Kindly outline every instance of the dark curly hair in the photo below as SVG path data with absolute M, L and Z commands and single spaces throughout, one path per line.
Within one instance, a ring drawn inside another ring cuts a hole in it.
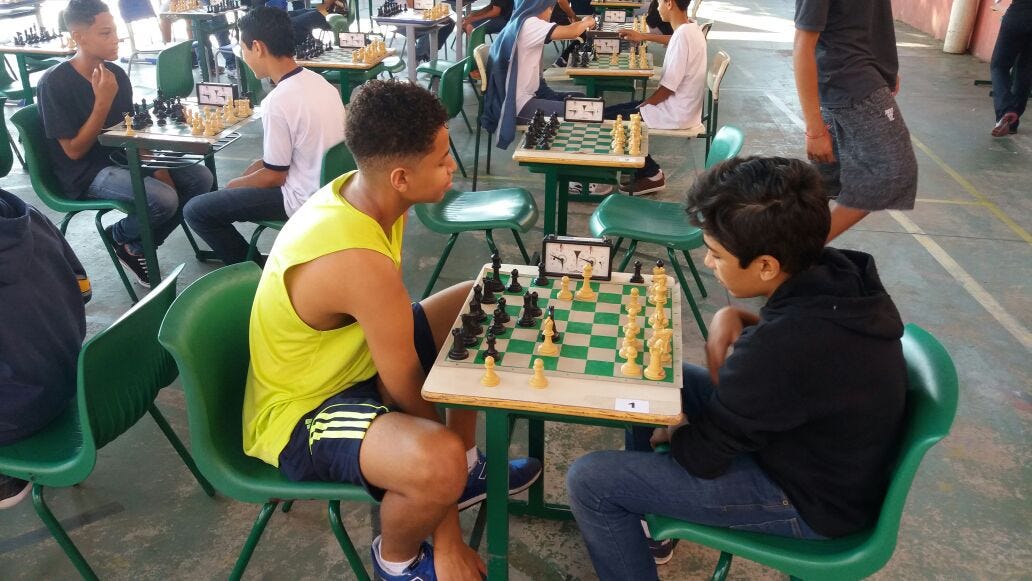
M 732 158 L 720 163 L 698 177 L 687 193 L 687 211 L 691 221 L 723 246 L 738 259 L 741 267 L 745 268 L 761 255 L 770 255 L 777 259 L 785 273 L 794 274 L 805 270 L 818 259 L 825 245 L 830 226 L 830 211 L 820 175 L 811 164 L 797 159 L 758 157 Z
M 96 16 L 102 13 L 109 12 L 108 6 L 103 2 L 99 0 L 71 0 L 63 12 L 63 16 L 66 27 L 72 27 L 76 25 L 81 25 L 90 26 L 94 23 Z
M 435 96 L 427 90 L 415 84 L 401 81 L 370 80 L 357 90 L 348 107 L 345 131 L 345 141 L 360 167 L 383 163 L 389 160 L 425 156 L 430 152 L 438 131 L 446 125 L 448 119 L 446 111 Z
M 239 19 L 238 26 L 241 41 L 251 48 L 254 41 L 259 41 L 265 44 L 270 54 L 276 57 L 292 57 L 295 53 L 295 34 L 291 19 L 285 11 L 275 8 L 262 6 L 249 11 Z

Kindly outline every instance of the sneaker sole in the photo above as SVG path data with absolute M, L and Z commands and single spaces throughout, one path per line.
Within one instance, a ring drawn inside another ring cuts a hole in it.
M 621 189 L 621 192 L 635 197 L 653 194 L 661 191 L 665 189 L 665 184 L 660 186 L 634 191 L 632 191 Z
M 664 557 L 654 558 L 655 565 L 663 565 L 671 561 L 673 557 L 673 550 L 672 552 Z
M 10 508 L 22 502 L 29 494 L 32 488 L 32 483 L 28 482 L 20 493 L 0 501 L 0 510 Z
M 465 510 L 482 502 L 486 499 L 486 492 L 483 494 L 472 497 L 464 502 L 458 504 L 458 510 L 461 511 Z M 515 489 L 510 489 L 509 496 L 521 493 L 534 484 L 540 477 L 543 472 L 543 467 L 533 478 L 523 485 Z
M 141 278 L 131 267 L 127 262 L 120 257 L 118 257 L 119 261 L 125 272 L 129 274 L 131 279 L 139 286 L 149 289 L 151 288 L 150 282 Z

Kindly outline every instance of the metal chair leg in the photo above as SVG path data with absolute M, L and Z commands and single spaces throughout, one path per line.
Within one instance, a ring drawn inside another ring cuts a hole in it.
M 278 503 L 277 501 L 269 501 L 263 505 L 234 567 L 229 577 L 230 581 L 238 581 L 240 580 L 259 541 L 262 534 Z
M 486 511 L 487 500 L 486 500 L 480 504 L 477 517 L 470 535 L 469 545 L 474 551 L 478 551 L 482 539 L 486 524 L 487 509 Z
M 32 491 L 32 497 L 35 510 L 58 544 L 83 578 L 92 581 L 99 580 L 96 575 L 47 506 L 43 497 L 43 487 L 38 484 L 33 484 Z
M 202 262 L 206 261 L 202 251 L 197 244 L 192 232 L 191 231 L 184 220 L 180 217 L 180 223 L 188 241 L 193 249 L 196 259 Z
M 523 258 L 525 264 L 530 264 L 530 258 L 525 248 L 522 240 L 517 230 L 513 229 L 512 231 L 514 238 Z
M 23 170 L 27 169 L 26 163 L 12 136 L 8 132 L 8 139 L 12 150 L 19 162 Z
M 359 581 L 369 581 L 369 577 L 354 546 L 347 533 L 343 525 L 340 514 L 340 502 L 336 500 L 328 501 L 328 514 L 331 527 L 354 573 Z
M 638 241 L 632 239 L 627 251 L 618 269 L 621 272 L 625 271 L 629 263 L 635 252 Z
M 96 212 L 95 218 L 95 222 L 97 230 L 117 272 L 132 302 L 136 303 L 139 299 L 123 269 L 118 258 L 113 249 L 114 241 L 107 235 L 102 222 L 102 216 L 109 210 L 101 210 Z M 72 217 L 70 213 L 62 224 L 63 228 L 67 227 L 67 222 Z
M 497 247 L 495 243 L 493 238 L 493 234 L 491 230 L 485 230 L 485 235 L 488 246 L 490 251 L 492 255 L 498 253 Z
M 700 290 L 701 296 L 705 298 L 708 294 L 702 281 L 698 271 L 688 251 L 684 250 L 681 252 L 685 257 L 687 263 Z
M 481 135 L 481 124 L 478 114 L 477 127 L 475 135 L 474 162 L 472 185 L 472 191 L 477 191 L 477 186 L 479 170 L 480 139 Z
M 420 299 L 424 299 L 429 296 L 450 253 L 458 237 L 459 233 L 453 233 L 450 237 L 433 272 Z
M 247 260 L 249 261 L 253 261 L 257 253 L 257 246 L 261 233 L 265 230 L 265 226 L 258 225 L 252 235 L 248 249 Z
M 288 500 L 290 501 L 285 501 L 282 506 L 281 511 L 282 513 L 286 513 L 290 512 L 291 509 L 294 502 L 293 500 Z
M 488 136 L 487 155 L 485 173 L 486 175 L 490 175 L 491 160 L 492 146 L 492 140 L 491 138 L 493 134 L 489 132 Z
M 464 110 L 460 110 L 460 113 L 466 125 L 469 132 L 469 133 L 473 133 L 473 129 L 469 120 Z
M 449 136 L 449 141 L 454 158 L 458 165 L 462 175 L 464 178 L 468 177 L 466 171 L 459 155 L 456 146 Z
M 70 221 L 78 212 L 68 212 L 63 218 L 60 224 L 59 230 L 63 237 L 65 236 L 68 225 Z
M 684 293 L 688 301 L 698 327 L 704 339 L 708 339 L 708 331 L 702 317 L 701 313 L 688 285 L 673 249 L 668 248 L 668 257 L 678 279 Z
M 712 581 L 724 581 L 724 580 L 729 572 L 733 556 L 732 554 L 726 552 L 722 552 L 712 575 Z
M 210 497 L 214 497 L 215 492 L 212 486 L 200 473 L 192 457 L 183 444 L 154 403 L 149 406 L 149 412 L 165 436 L 193 475 L 204 491 Z

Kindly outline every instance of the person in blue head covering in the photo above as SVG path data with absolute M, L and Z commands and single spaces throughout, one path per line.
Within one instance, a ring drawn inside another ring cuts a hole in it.
M 546 116 L 554 112 L 561 116 L 564 112 L 564 99 L 568 96 L 583 96 L 583 93 L 564 93 L 553 91 L 540 76 L 543 47 L 554 40 L 573 40 L 595 26 L 595 18 L 589 15 L 569 25 L 559 25 L 549 22 L 557 0 L 517 0 L 511 19 L 492 44 L 488 69 L 488 87 L 486 92 L 482 122 L 488 131 L 497 135 L 497 147 L 504 149 L 514 140 L 516 123 L 527 123 L 536 110 L 541 110 Z

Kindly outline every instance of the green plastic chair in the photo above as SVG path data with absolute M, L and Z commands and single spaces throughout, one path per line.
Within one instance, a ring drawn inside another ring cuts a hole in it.
M 465 65 L 463 78 L 468 79 L 471 72 L 475 65 L 474 59 L 472 58 L 474 49 L 485 42 L 486 34 L 486 29 L 484 25 L 474 28 L 467 41 Z M 417 73 L 425 73 L 429 76 L 427 87 L 428 89 L 432 88 L 435 79 L 442 77 L 445 71 L 456 63 L 455 61 L 443 60 L 431 61 L 417 68 Z M 468 129 L 472 134 L 473 129 L 464 110 L 460 109 L 460 113 Z
M 588 221 L 590 230 L 593 236 L 617 236 L 614 253 L 620 248 L 625 237 L 631 241 L 626 253 L 619 267 L 621 271 L 625 270 L 635 252 L 639 242 L 657 244 L 665 247 L 670 262 L 688 300 L 699 329 L 704 338 L 709 335 L 700 312 L 685 278 L 676 254 L 679 250 L 684 256 L 702 296 L 706 298 L 707 292 L 688 251 L 703 246 L 702 231 L 691 224 L 682 204 L 621 195 L 610 195 L 601 202 Z M 744 134 L 735 126 L 725 126 L 717 133 L 706 161 L 707 168 L 738 155 L 744 143 Z
M 245 91 L 250 94 L 250 99 L 253 105 L 259 105 L 264 98 L 268 93 L 262 81 L 257 78 L 253 71 L 246 63 L 242 57 L 237 52 L 236 59 L 238 67 L 238 73 L 245 88 Z
M 156 66 L 157 90 L 167 97 L 187 97 L 191 95 L 195 86 L 192 68 L 193 49 L 191 41 L 184 41 L 164 49 L 158 53 Z
M 4 177 L 8 175 L 13 166 L 14 152 L 12 140 L 4 118 L 5 105 L 7 97 L 0 95 L 0 177 Z
M 328 149 L 323 158 L 320 174 L 320 187 L 324 186 L 343 174 L 357 169 L 357 165 L 345 142 L 342 142 Z M 257 245 L 262 232 L 266 229 L 281 230 L 285 222 L 283 221 L 264 220 L 255 222 L 258 226 L 253 233 L 250 241 L 247 259 L 254 260 L 258 252 Z
M 154 403 L 158 392 L 173 382 L 178 372 L 169 354 L 157 342 L 158 327 L 175 297 L 177 278 L 183 269 L 181 264 L 146 297 L 108 328 L 94 336 L 83 345 L 78 361 L 76 402 L 43 430 L 24 440 L 0 448 L 0 473 L 32 482 L 32 499 L 35 510 L 61 548 L 84 579 L 98 579 L 95 574 L 46 504 L 43 495 L 43 487 L 69 487 L 83 482 L 95 468 L 98 450 L 132 428 L 145 413 L 149 413 L 207 494 L 213 497 L 214 489 L 200 474 L 190 455 Z
M 794 579 L 838 581 L 868 577 L 882 568 L 892 556 L 897 540 L 899 525 L 906 500 L 916 472 L 926 452 L 949 433 L 957 408 L 959 385 L 955 367 L 945 348 L 929 333 L 916 325 L 907 324 L 902 341 L 909 379 L 907 403 L 906 428 L 899 455 L 877 523 L 871 529 L 844 537 L 824 541 L 802 540 L 700 525 L 649 514 L 646 519 L 653 538 L 660 540 L 674 538 L 687 540 L 722 551 L 712 579 L 723 580 L 729 571 L 734 554 L 787 573 Z
M 531 193 L 524 188 L 505 188 L 494 190 L 463 192 L 452 190 L 446 193 L 443 201 L 432 204 L 418 204 L 414 206 L 416 215 L 427 229 L 437 233 L 449 235 L 449 239 L 425 288 L 422 298 L 429 296 L 458 237 L 463 232 L 484 231 L 491 254 L 498 252 L 492 233 L 493 229 L 508 229 L 512 232 L 525 264 L 529 264 L 530 260 L 519 233 L 529 232 L 537 221 L 538 209 Z
M 244 454 L 241 439 L 242 430 L 241 415 L 246 377 L 249 362 L 248 331 L 250 312 L 261 271 L 252 261 L 220 268 L 191 284 L 172 305 L 158 333 L 159 342 L 171 353 L 179 367 L 186 399 L 192 448 L 200 470 L 221 494 L 241 502 L 263 504 L 230 577 L 235 580 L 241 577 L 264 530 L 279 502 L 308 499 L 328 501 L 328 515 L 332 529 L 356 577 L 362 581 L 369 578 L 341 520 L 340 501 L 374 502 L 362 487 L 350 484 L 289 481 L 277 468 Z
M 406 69 L 406 64 L 401 56 L 390 56 L 385 58 L 382 62 L 389 77 L 392 79 Z
M 22 86 L 21 80 L 12 75 L 8 70 L 6 66 L 0 66 L 0 94 L 13 101 L 19 101 L 27 99 L 34 96 L 35 88 L 35 84 L 31 84 L 30 78 L 31 89 L 27 92 Z
M 472 58 L 468 57 L 456 63 L 446 69 L 441 77 L 438 90 L 438 97 L 447 112 L 448 119 L 453 119 L 463 111 L 463 79 L 468 77 L 467 67 Z M 455 159 L 463 177 L 467 177 L 466 171 L 452 139 L 449 137 L 450 145 Z
M 136 302 L 138 298 L 129 280 L 123 270 L 113 249 L 114 242 L 108 235 L 102 223 L 102 216 L 113 209 L 128 215 L 134 214 L 133 202 L 85 198 L 79 199 L 70 199 L 64 195 L 49 158 L 49 154 L 46 148 L 45 138 L 37 104 L 32 104 L 21 109 L 12 116 L 11 121 L 17 128 L 27 161 L 30 180 L 34 191 L 49 209 L 66 214 L 60 224 L 60 230 L 63 236 L 73 216 L 84 211 L 95 211 L 95 224 L 99 235 L 126 290 L 132 301 Z

